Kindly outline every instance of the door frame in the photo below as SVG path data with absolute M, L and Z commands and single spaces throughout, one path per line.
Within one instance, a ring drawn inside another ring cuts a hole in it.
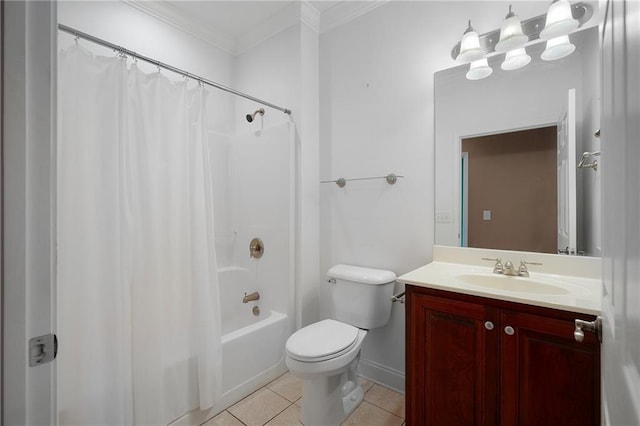
M 460 245 L 462 247 L 468 247 L 468 186 L 469 178 L 468 180 L 469 166 L 469 152 L 461 152 L 461 207 Z
M 55 361 L 29 368 L 28 339 L 55 332 L 55 195 L 56 109 L 57 5 L 55 1 L 16 2 L 2 2 L 2 198 L 2 424 L 56 424 L 57 412 L 55 392 L 56 382 Z

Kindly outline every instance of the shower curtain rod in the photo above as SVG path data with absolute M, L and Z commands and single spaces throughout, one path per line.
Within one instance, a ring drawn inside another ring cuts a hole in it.
M 70 34 L 78 38 L 81 38 L 114 50 L 121 53 L 141 60 L 184 76 L 198 81 L 224 91 L 250 100 L 280 111 L 286 114 L 291 114 L 291 109 L 281 107 L 271 103 L 241 92 L 204 78 L 190 73 L 165 63 L 150 58 L 109 42 L 91 35 L 62 24 L 58 24 L 59 30 Z

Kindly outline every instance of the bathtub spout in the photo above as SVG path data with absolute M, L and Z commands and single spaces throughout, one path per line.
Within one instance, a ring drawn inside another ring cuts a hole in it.
M 260 299 L 260 295 L 258 291 L 248 294 L 246 292 L 242 300 L 243 303 L 247 303 L 250 301 L 255 301 Z

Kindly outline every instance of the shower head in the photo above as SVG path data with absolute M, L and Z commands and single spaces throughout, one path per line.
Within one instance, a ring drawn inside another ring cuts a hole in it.
M 255 118 L 257 114 L 258 115 L 263 116 L 265 112 L 264 108 L 261 108 L 257 110 L 252 114 L 247 114 L 246 117 L 247 121 L 251 123 Z

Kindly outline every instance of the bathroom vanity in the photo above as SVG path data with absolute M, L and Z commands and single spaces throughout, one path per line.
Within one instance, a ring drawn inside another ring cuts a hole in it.
M 569 259 L 551 255 L 489 250 L 434 247 L 434 262 L 400 277 L 406 286 L 406 332 L 407 380 L 406 385 L 407 425 L 600 425 L 600 343 L 597 335 L 587 331 L 576 333 L 575 320 L 595 321 L 600 309 L 601 285 L 598 279 L 599 260 L 582 258 Z M 536 268 L 546 273 L 531 272 L 531 277 L 505 276 L 492 273 L 493 263 L 484 264 L 482 257 L 504 256 L 518 261 L 520 256 L 527 256 L 527 260 L 544 264 Z M 583 276 L 566 275 L 570 270 Z

